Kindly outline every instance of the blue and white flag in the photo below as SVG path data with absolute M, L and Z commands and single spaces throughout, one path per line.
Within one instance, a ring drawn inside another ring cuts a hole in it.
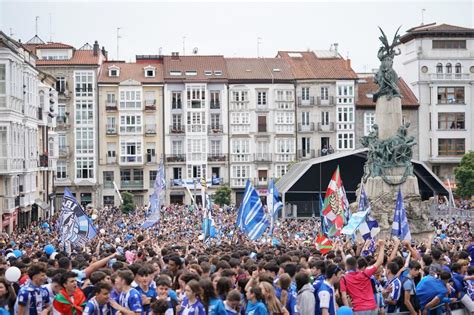
M 362 236 L 364 240 L 373 239 L 380 231 L 378 223 L 371 215 L 371 209 L 370 204 L 364 189 L 363 184 L 361 187 L 361 191 L 359 199 L 358 210 L 359 212 L 363 211 L 367 211 L 366 220 L 360 224 L 358 229 Z
M 350 235 L 354 235 L 360 224 L 365 221 L 366 216 L 367 214 L 367 210 L 365 211 L 359 211 L 353 214 L 349 220 L 348 224 L 344 226 L 342 230 L 341 231 L 342 234 Z
M 274 224 L 278 217 L 278 215 L 283 206 L 282 202 L 279 199 L 279 194 L 274 182 L 273 178 L 269 184 L 267 195 L 267 207 L 269 212 L 271 223 L 270 232 L 270 236 L 273 232 Z
M 216 229 L 212 211 L 212 202 L 210 197 L 206 194 L 206 200 L 207 204 L 205 210 L 204 208 L 203 223 L 202 225 L 204 237 L 204 241 L 208 241 L 210 238 L 214 238 L 216 235 Z
M 156 224 L 160 220 L 161 202 L 162 202 L 161 197 L 162 192 L 166 189 L 166 183 L 165 179 L 164 172 L 163 160 L 161 160 L 158 169 L 154 184 L 154 193 L 150 197 L 150 205 L 149 212 L 150 214 L 146 220 L 141 226 L 143 228 L 148 228 Z
M 60 216 L 59 221 L 60 240 L 64 245 L 68 244 L 72 244 L 76 246 L 84 246 L 88 241 L 96 236 L 97 232 L 90 219 L 70 191 L 66 187 L 64 194 Z
M 251 240 L 256 240 L 260 238 L 265 231 L 270 225 L 266 216 L 262 203 L 258 194 L 254 187 L 251 185 L 249 180 L 247 180 L 246 187 L 241 205 L 239 209 L 239 212 L 237 224 Z
M 401 240 L 411 240 L 411 235 L 408 221 L 405 208 L 403 203 L 403 199 L 402 194 L 400 188 L 399 188 L 393 222 L 392 227 L 392 235 L 396 236 Z

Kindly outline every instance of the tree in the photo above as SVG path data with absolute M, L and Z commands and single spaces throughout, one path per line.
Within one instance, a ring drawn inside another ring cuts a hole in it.
M 122 212 L 127 213 L 133 212 L 135 209 L 135 205 L 133 199 L 133 195 L 129 192 L 123 192 L 122 195 L 123 203 L 121 207 Z
M 457 166 L 454 171 L 456 179 L 456 195 L 463 197 L 470 197 L 474 195 L 474 151 L 470 151 L 464 155 L 458 168 Z
M 231 196 L 231 189 L 227 186 L 222 186 L 215 192 L 214 197 L 214 203 L 219 205 L 221 206 L 225 204 L 225 205 L 229 205 L 231 200 L 230 198 Z

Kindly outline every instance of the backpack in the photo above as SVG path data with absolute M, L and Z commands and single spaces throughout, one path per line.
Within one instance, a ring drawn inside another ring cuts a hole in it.
M 416 289 L 415 284 L 413 280 L 407 277 L 403 281 L 401 285 L 401 288 L 402 292 L 398 301 L 397 305 L 399 308 L 401 313 L 402 312 L 406 312 L 410 311 L 407 308 L 404 303 L 405 301 L 405 293 L 404 286 L 405 282 L 409 281 L 413 281 L 413 286 L 414 294 L 410 296 L 410 301 L 415 310 L 415 311 L 419 311 L 421 309 L 420 306 L 419 300 L 416 294 Z

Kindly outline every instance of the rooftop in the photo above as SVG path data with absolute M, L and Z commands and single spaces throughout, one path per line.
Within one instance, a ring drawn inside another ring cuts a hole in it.
M 471 38 L 474 37 L 474 29 L 458 26 L 442 23 L 444 24 L 437 24 L 436 22 L 432 23 L 418 26 L 408 29 L 406 33 L 400 39 L 403 44 L 415 38 L 426 37 L 467 37 Z
M 163 59 L 164 71 L 163 75 L 165 80 L 170 81 L 176 80 L 177 81 L 197 81 L 201 82 L 212 81 L 222 81 L 227 80 L 228 76 L 226 64 L 224 57 L 220 55 L 204 55 L 200 56 L 196 55 L 192 56 L 185 56 L 173 55 L 171 56 L 164 56 Z
M 98 83 L 119 83 L 129 79 L 137 81 L 143 83 L 163 83 L 163 65 L 160 63 L 128 63 L 112 61 L 107 62 L 103 63 L 101 71 L 98 79 Z M 150 66 L 155 68 L 155 77 L 145 77 L 145 73 L 144 68 Z M 115 77 L 109 77 L 109 67 L 113 66 L 119 67 L 119 75 Z
M 289 63 L 282 59 L 278 58 L 225 58 L 229 75 L 229 80 L 269 80 L 279 81 L 286 80 L 286 81 L 294 79 Z

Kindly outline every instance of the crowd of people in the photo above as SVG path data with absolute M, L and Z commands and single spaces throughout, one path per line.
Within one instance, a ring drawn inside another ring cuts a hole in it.
M 32 225 L 28 230 L 0 236 L 0 314 L 64 314 L 68 315 L 137 314 L 197 314 L 298 314 L 307 315 L 360 314 L 367 315 L 406 312 L 412 314 L 439 314 L 459 308 L 474 313 L 474 237 L 471 223 L 454 220 L 438 220 L 432 222 L 434 232 L 424 240 L 404 241 L 381 236 L 377 241 L 343 237 L 333 240 L 333 249 L 321 252 L 314 242 L 320 230 L 317 219 L 288 219 L 277 223 L 271 236 L 267 234 L 257 241 L 249 241 L 244 234 L 235 228 L 237 210 L 230 207 L 215 210 L 214 217 L 217 233 L 211 240 L 202 240 L 202 210 L 191 206 L 172 205 L 163 209 L 158 223 L 150 229 L 141 229 L 147 210 L 141 207 L 132 213 L 124 214 L 117 208 L 104 208 L 90 213 L 98 232 L 96 237 L 83 247 L 73 247 L 67 251 L 61 247 L 54 220 Z M 22 272 L 17 281 L 7 281 L 12 267 L 18 268 Z

